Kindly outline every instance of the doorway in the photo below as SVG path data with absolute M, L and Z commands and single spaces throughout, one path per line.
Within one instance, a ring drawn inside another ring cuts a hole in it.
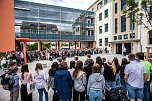
M 116 44 L 116 54 L 122 54 L 122 44 Z
M 127 56 L 130 52 L 131 54 L 131 43 L 124 43 L 124 46 L 127 50 Z

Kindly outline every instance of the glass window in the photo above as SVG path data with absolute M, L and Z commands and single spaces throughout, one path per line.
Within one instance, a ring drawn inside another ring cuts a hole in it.
M 117 40 L 117 36 L 114 36 L 114 40 Z
M 105 12 L 105 18 L 109 17 L 108 16 L 108 9 L 106 9 Z
M 125 32 L 126 30 L 126 16 L 124 15 L 122 16 L 121 17 L 121 32 Z
M 99 46 L 102 46 L 102 39 L 99 39 Z
M 115 3 L 115 15 L 118 11 L 118 3 Z
M 152 6 L 150 6 L 150 13 L 152 13 Z
M 102 26 L 99 26 L 99 34 L 102 33 Z
M 97 9 L 100 9 L 102 6 L 102 0 L 99 4 L 98 2 Z
M 128 34 L 125 34 L 124 37 L 124 39 L 128 39 Z
M 104 0 L 104 4 L 106 4 L 108 1 L 109 0 Z
M 100 13 L 99 16 L 99 21 L 102 20 L 102 13 Z
M 131 16 L 130 18 L 130 30 L 134 30 L 135 26 L 135 24 L 134 22 L 132 26 L 132 22 L 135 18 L 135 13 L 133 13 L 133 20 Z
M 108 32 L 108 24 L 109 23 L 105 24 L 105 32 Z
M 126 8 L 126 0 L 121 0 L 121 10 L 125 10 Z
M 117 33 L 118 27 L 118 21 L 116 17 L 115 22 L 115 33 Z
M 152 44 L 152 31 L 149 31 L 149 44 Z
M 108 38 L 105 38 L 105 46 L 108 46 Z
M 135 38 L 135 33 L 133 33 L 133 38 Z M 132 38 L 132 34 L 130 34 L 130 40 Z
M 119 35 L 118 38 L 118 40 L 122 40 L 122 35 Z

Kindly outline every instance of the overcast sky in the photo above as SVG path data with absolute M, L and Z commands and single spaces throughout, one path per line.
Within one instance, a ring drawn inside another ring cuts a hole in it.
M 40 3 L 54 5 L 60 6 L 73 8 L 86 10 L 88 8 L 97 0 L 25 0 L 23 1 L 28 1 Z

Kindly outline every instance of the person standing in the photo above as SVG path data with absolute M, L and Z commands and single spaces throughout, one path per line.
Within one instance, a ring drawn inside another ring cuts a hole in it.
M 128 91 L 128 95 L 131 101 L 135 101 L 135 99 L 136 97 L 138 101 L 142 101 L 142 100 L 144 96 L 143 92 L 144 84 L 147 80 L 147 73 L 146 69 L 144 65 L 140 63 L 135 61 L 135 54 L 130 54 L 129 53 L 128 58 L 130 62 L 130 63 L 126 65 L 124 73 L 125 73 L 124 80 L 125 78 L 125 82 L 128 84 L 126 86 Z
M 152 68 L 152 66 L 150 62 L 144 60 L 144 53 L 136 53 L 137 58 L 139 59 L 141 64 L 142 64 L 146 67 L 148 78 L 144 85 L 144 101 L 150 101 L 150 95 L 149 97 L 150 93 L 150 79 Z
M 33 82 L 32 78 L 32 74 L 30 73 L 29 72 L 28 66 L 29 65 L 26 64 L 22 65 L 21 72 L 20 80 L 21 82 L 20 95 L 21 93 L 21 101 L 32 101 L 32 93 L 28 94 L 27 89 L 27 85 L 28 83 L 32 83 Z
M 92 68 L 92 73 L 89 78 L 87 88 L 87 93 L 89 96 L 89 101 L 102 101 L 103 94 L 102 90 L 103 91 L 105 84 L 104 76 L 100 73 L 100 65 L 96 63 L 95 63 Z
M 13 67 L 12 69 L 11 67 L 11 71 L 14 81 L 15 81 L 13 85 L 13 87 L 14 88 L 10 89 L 10 100 L 8 101 L 17 101 L 19 96 L 19 75 L 17 74 L 18 68 L 19 67 Z
M 57 92 L 60 100 L 65 101 L 71 101 L 72 95 L 72 86 L 73 82 L 72 84 L 72 78 L 68 70 L 67 69 L 67 63 L 65 62 L 61 62 L 61 65 L 60 63 L 59 68 L 56 72 L 54 78 L 54 85 Z
M 76 65 L 76 67 L 73 73 L 74 86 L 73 93 L 73 101 L 80 101 L 85 101 L 85 94 L 86 80 L 86 74 L 87 73 L 83 72 L 83 62 L 82 61 L 78 61 Z M 79 100 L 79 96 L 80 96 L 80 100 Z
M 41 63 L 37 63 L 36 65 L 35 72 L 33 75 L 35 86 L 38 91 L 39 95 L 39 101 L 43 101 L 43 91 L 45 95 L 45 100 L 48 101 L 48 93 L 45 88 L 44 86 L 44 82 L 47 82 L 47 77 L 44 71 L 43 72 L 42 64 Z

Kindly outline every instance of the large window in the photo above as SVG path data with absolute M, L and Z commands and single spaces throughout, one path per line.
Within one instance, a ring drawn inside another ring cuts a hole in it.
M 114 36 L 114 40 L 117 40 L 117 36 Z
M 122 16 L 121 17 L 121 32 L 125 32 L 126 30 L 126 16 L 124 15 Z
M 130 18 L 130 30 L 134 30 L 135 26 L 135 23 L 131 23 L 134 21 L 135 17 L 135 13 L 131 13 L 133 14 Z
M 152 6 L 150 6 L 150 13 L 152 13 Z
M 123 35 L 124 37 L 124 39 L 128 39 L 128 34 Z
M 135 38 L 135 33 L 133 33 L 133 38 Z M 130 34 L 130 40 L 132 38 L 132 34 Z
M 99 4 L 98 2 L 97 9 L 100 9 L 102 6 L 103 2 L 101 1 Z
M 100 13 L 99 16 L 99 21 L 102 20 L 102 13 Z
M 99 26 L 99 34 L 102 33 L 102 26 Z
M 102 46 L 102 39 L 99 39 L 99 46 Z
M 118 11 L 118 3 L 115 3 L 115 15 Z
M 108 32 L 108 24 L 109 23 L 105 24 L 105 32 Z
M 106 9 L 105 12 L 105 18 L 109 17 L 108 16 L 108 9 Z
M 121 10 L 125 10 L 126 8 L 126 0 L 121 0 Z
M 108 1 L 109 0 L 104 0 L 104 4 L 106 4 Z
M 115 33 L 117 33 L 118 29 L 118 21 L 116 17 L 115 22 Z
M 118 38 L 118 40 L 122 40 L 122 35 L 119 35 Z
M 108 38 L 105 38 L 105 46 L 108 46 Z

